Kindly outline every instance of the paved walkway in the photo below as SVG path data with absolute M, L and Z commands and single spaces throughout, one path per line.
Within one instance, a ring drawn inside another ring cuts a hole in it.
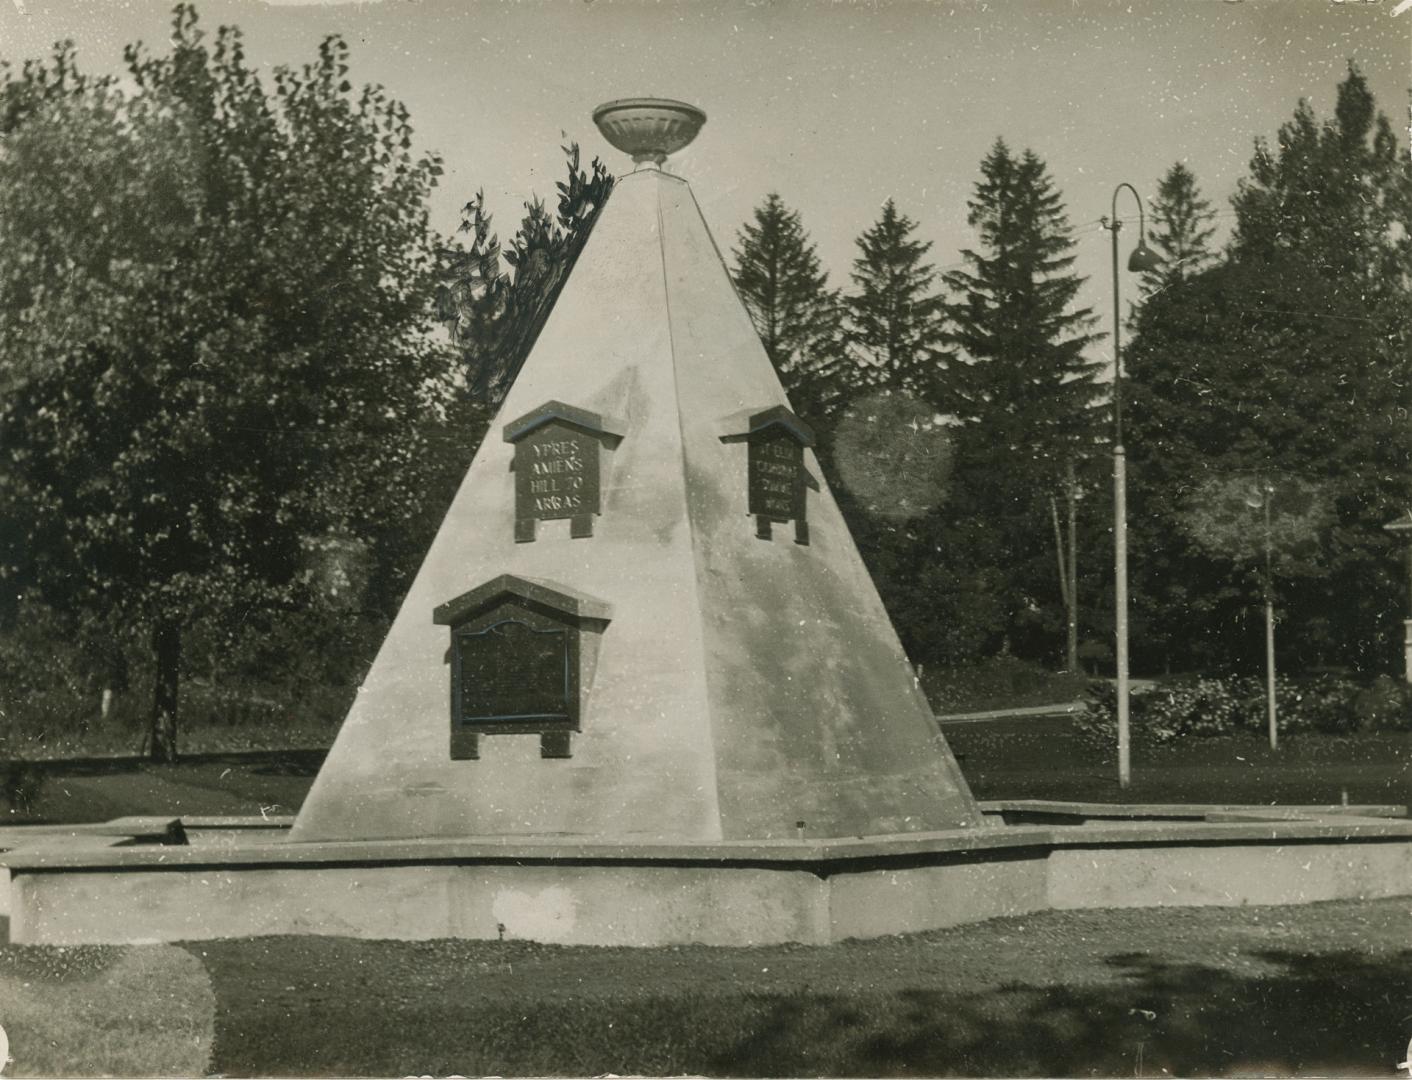
M 964 723 L 974 723 L 1021 717 L 1042 717 L 1072 715 L 1084 712 L 1087 706 L 1085 701 L 1070 701 L 1072 702 L 1025 707 L 943 715 L 937 716 L 938 722 L 947 724 Z

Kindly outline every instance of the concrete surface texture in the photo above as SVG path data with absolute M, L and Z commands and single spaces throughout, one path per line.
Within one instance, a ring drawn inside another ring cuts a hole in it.
M 654 168 L 620 178 L 554 310 L 458 492 L 292 830 L 293 842 L 419 837 L 552 836 L 691 841 L 769 840 L 924 832 L 981 825 L 982 817 L 941 734 L 811 450 L 803 458 L 818 487 L 807 490 L 808 544 L 783 524 L 762 540 L 747 509 L 747 444 L 739 439 L 751 415 L 788 403 L 686 182 Z M 450 759 L 450 629 L 432 622 L 434 609 L 504 574 L 595 601 L 612 614 L 601 631 L 569 758 L 545 758 L 535 733 L 481 736 L 478 761 Z M 550 401 L 608 418 L 620 440 L 601 449 L 601 506 L 589 536 L 573 536 L 569 520 L 539 520 L 533 542 L 515 542 L 514 446 L 501 437 L 504 426 Z
M 609 945 L 823 943 L 954 926 L 998 916 L 1053 909 L 1279 904 L 1402 896 L 1412 893 L 1412 820 L 1331 815 L 1302 821 L 1129 821 L 1036 827 L 1004 827 L 829 841 L 614 845 L 542 838 L 286 843 L 283 829 L 249 830 L 243 838 L 218 825 L 223 840 L 210 845 L 188 826 L 189 844 L 162 842 L 100 847 L 52 834 L 1 855 L 11 887 L 5 903 L 12 942 L 31 944 L 127 943 L 277 934 L 315 934 L 406 939 L 453 937 Z

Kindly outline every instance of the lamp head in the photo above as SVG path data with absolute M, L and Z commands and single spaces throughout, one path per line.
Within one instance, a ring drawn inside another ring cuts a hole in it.
M 1147 272 L 1156 270 L 1165 262 L 1157 253 L 1147 246 L 1144 239 L 1140 237 L 1138 244 L 1130 256 L 1128 263 L 1128 269 L 1132 272 Z

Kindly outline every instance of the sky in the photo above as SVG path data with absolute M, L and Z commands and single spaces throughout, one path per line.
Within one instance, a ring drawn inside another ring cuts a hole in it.
M 916 223 L 938 269 L 954 268 L 975 240 L 965 216 L 981 160 L 997 138 L 1042 157 L 1063 197 L 1078 247 L 1076 270 L 1090 280 L 1079 298 L 1111 329 L 1111 238 L 1099 225 L 1119 182 L 1130 182 L 1149 200 L 1163 171 L 1179 159 L 1193 170 L 1224 234 L 1232 221 L 1228 199 L 1247 168 L 1257 134 L 1272 139 L 1303 96 L 1325 118 L 1350 60 L 1357 63 L 1406 145 L 1412 68 L 1412 4 L 1380 0 L 882 0 L 864 4 L 819 0 L 518 0 L 327 0 L 201 0 L 197 9 L 206 28 L 233 22 L 245 31 L 248 58 L 263 67 L 311 61 L 322 37 L 338 32 L 350 43 L 354 81 L 382 83 L 409 107 L 421 146 L 442 154 L 447 169 L 433 202 L 433 223 L 450 233 L 464 204 L 482 188 L 502 239 L 513 232 L 527 197 L 551 196 L 565 168 L 559 146 L 566 136 L 622 173 L 632 164 L 602 140 L 589 116 L 599 102 L 630 96 L 675 97 L 703 108 L 709 119 L 695 143 L 669 160 L 668 169 L 688 179 L 721 248 L 729 249 L 755 206 L 772 190 L 799 211 L 833 283 L 846 286 L 857 236 L 874 222 L 888 197 Z M 74 39 L 82 67 L 116 71 L 124 44 L 140 39 L 156 52 L 167 48 L 172 4 L 163 0 L 0 0 L 0 58 L 12 63 L 43 54 L 60 38 Z M 1136 203 L 1124 192 L 1118 216 L 1135 224 Z

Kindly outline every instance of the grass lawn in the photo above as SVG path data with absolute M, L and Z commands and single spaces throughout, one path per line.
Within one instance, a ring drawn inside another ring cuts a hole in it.
M 16 1060 L 9 1074 L 444 1075 L 1040 1075 L 1391 1075 L 1412 1031 L 1408 973 L 1412 952 L 1412 899 L 1293 906 L 1050 912 L 923 934 L 822 947 L 620 949 L 470 941 L 396 942 L 289 936 L 95 951 L 0 945 L 0 1014 Z M 1411 740 L 1403 734 L 1289 738 L 1277 754 L 1249 736 L 1135 749 L 1133 787 L 1118 790 L 1112 749 L 1085 742 L 1068 719 L 1057 718 L 947 725 L 947 734 L 979 798 L 1230 802 L 1399 802 L 1407 802 Z M 53 764 L 10 820 L 84 821 L 134 814 L 292 813 L 307 793 L 322 753 L 209 756 L 163 768 L 130 761 Z
M 1115 748 L 1095 745 L 1081 737 L 1068 717 L 1013 719 L 944 725 L 944 732 L 979 799 L 1039 798 L 1090 801 L 1257 803 L 1340 803 L 1345 795 L 1350 802 L 1406 804 L 1412 797 L 1412 737 L 1404 733 L 1373 733 L 1350 736 L 1306 735 L 1286 738 L 1276 753 L 1261 739 L 1250 735 L 1188 740 L 1164 747 L 1135 746 L 1131 788 L 1118 788 Z M 0 806 L 9 823 L 99 821 L 129 814 L 215 815 L 296 813 L 324 756 L 321 750 L 202 756 L 171 766 L 154 766 L 137 760 L 72 762 L 9 767 L 24 773 L 23 794 Z
M 1024 718 L 942 726 L 977 797 L 985 799 L 1030 798 L 1127 802 L 1300 803 L 1339 804 L 1346 794 L 1349 802 L 1407 804 L 1412 797 L 1412 734 L 1392 732 L 1337 736 L 1313 734 L 1286 737 L 1274 752 L 1263 738 L 1247 735 L 1189 739 L 1165 746 L 1136 745 L 1133 750 L 1131 786 L 1125 790 L 1118 786 L 1116 746 L 1096 745 L 1082 737 L 1068 718 Z
M 0 947 L 0 1018 L 9 1041 L 12 1060 L 6 1075 L 89 1075 L 192 1076 L 206 1072 L 211 1059 L 216 1004 L 210 979 L 199 959 L 174 946 L 121 947 L 89 946 L 81 947 Z
M 11 774 L 21 774 L 21 794 L 0 805 L 5 824 L 99 822 L 126 815 L 163 814 L 192 816 L 215 815 L 294 814 L 302 803 L 323 758 L 325 751 L 291 751 L 199 755 L 171 766 L 158 766 L 139 759 L 81 761 L 10 765 Z
M 460 941 L 394 942 L 293 936 L 184 945 L 205 972 L 204 987 L 166 959 L 167 945 L 107 951 L 106 969 L 86 978 L 50 973 L 55 948 L 0 946 L 0 989 L 20 983 L 56 1006 L 30 1009 L 21 1025 L 6 1020 L 18 1064 L 44 1062 L 41 1071 L 79 1074 L 171 1071 L 174 1052 L 149 1034 L 172 1030 L 187 1053 L 210 1045 L 209 1071 L 229 1075 L 602 1075 L 921 1076 L 939 1075 L 1108 1076 L 1324 1074 L 1392 1075 L 1407 1043 L 1411 912 L 1403 899 L 1278 907 L 1052 912 L 936 932 L 824 947 L 619 949 Z M 117 969 L 146 970 L 150 990 L 88 1019 L 102 1035 L 37 1052 L 32 1045 L 67 1031 L 63 1001 L 94 1001 Z M 199 1017 L 178 1023 L 180 1013 L 214 998 L 214 1043 L 205 1042 Z M 174 971 L 168 980 L 151 965 L 159 960 Z

